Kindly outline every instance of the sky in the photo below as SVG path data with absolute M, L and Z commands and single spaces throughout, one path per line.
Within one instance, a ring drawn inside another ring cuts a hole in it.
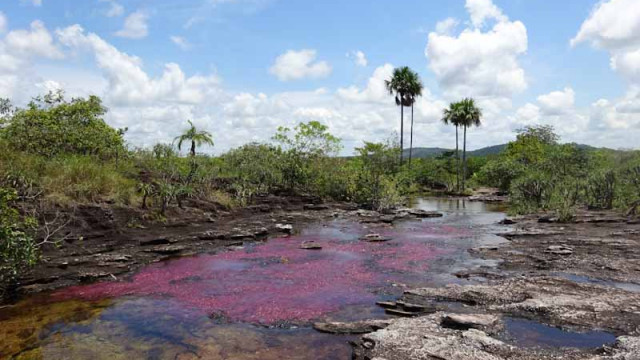
M 318 120 L 343 141 L 343 154 L 350 154 L 365 141 L 382 141 L 400 131 L 400 110 L 383 85 L 395 67 L 409 66 L 420 75 L 425 88 L 415 107 L 414 147 L 454 147 L 455 129 L 441 124 L 442 111 L 450 102 L 473 96 L 483 111 L 482 126 L 468 130 L 468 148 L 475 149 L 513 140 L 516 130 L 529 125 L 552 124 L 563 141 L 615 148 L 636 148 L 640 129 L 640 0 L 574 0 L 552 1 L 526 0 L 329 0 L 321 1 L 265 0 L 0 0 L 0 95 L 23 107 L 32 97 L 62 88 L 68 97 L 99 95 L 109 110 L 104 120 L 116 128 L 128 127 L 126 138 L 131 147 L 147 147 L 159 142 L 169 142 L 186 128 L 188 120 L 213 134 L 215 145 L 202 150 L 216 155 L 251 141 L 268 142 L 279 126 L 294 127 L 297 123 Z M 407 137 L 410 119 L 404 119 Z

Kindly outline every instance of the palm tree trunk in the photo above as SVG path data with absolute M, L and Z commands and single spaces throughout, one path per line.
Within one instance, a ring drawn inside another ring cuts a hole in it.
M 412 153 L 413 132 L 414 116 L 414 105 L 412 100 L 411 109 L 411 122 L 410 139 L 410 143 L 409 162 L 409 169 L 411 169 Z
M 192 141 L 190 153 L 192 157 L 195 157 L 196 153 L 196 145 L 195 141 Z
M 458 193 L 460 189 L 460 171 L 459 150 L 459 145 L 458 126 L 456 123 L 456 148 L 455 152 L 456 158 L 456 186 Z
M 403 101 L 404 101 L 402 92 L 400 95 L 401 119 L 401 123 L 400 136 L 400 163 L 401 167 L 403 163 L 403 110 L 404 106 Z
M 466 156 L 466 134 L 467 126 L 463 124 L 464 129 L 463 142 L 463 166 L 462 187 L 462 191 L 466 190 L 465 186 L 467 169 Z

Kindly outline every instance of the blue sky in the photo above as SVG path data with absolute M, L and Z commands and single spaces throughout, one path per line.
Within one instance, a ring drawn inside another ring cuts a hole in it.
M 21 104 L 34 95 L 53 88 L 64 88 L 70 96 L 100 95 L 111 110 L 106 120 L 115 126 L 128 126 L 130 144 L 142 146 L 169 140 L 191 119 L 216 134 L 216 147 L 207 150 L 218 153 L 248 141 L 266 141 L 277 126 L 312 120 L 323 121 L 345 141 L 345 154 L 364 140 L 379 141 L 399 130 L 398 108 L 381 92 L 381 83 L 394 66 L 408 65 L 421 75 L 427 91 L 416 112 L 416 142 L 418 146 L 450 146 L 452 130 L 439 125 L 439 113 L 448 102 L 463 96 L 476 96 L 485 111 L 485 123 L 470 140 L 471 149 L 510 140 L 518 127 L 537 124 L 553 124 L 565 140 L 619 148 L 632 148 L 640 121 L 638 96 L 640 67 L 633 65 L 640 34 L 640 2 L 633 0 L 568 0 L 557 2 L 533 0 L 419 0 L 394 1 L 370 0 L 336 1 L 248 0 L 6 0 L 0 6 L 0 56 L 6 53 L 19 66 L 0 68 L 0 94 Z

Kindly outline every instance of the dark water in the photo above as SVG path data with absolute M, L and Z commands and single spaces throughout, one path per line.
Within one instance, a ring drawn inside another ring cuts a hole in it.
M 504 320 L 507 337 L 518 345 L 524 347 L 560 347 L 583 348 L 597 348 L 607 344 L 611 344 L 615 342 L 616 338 L 613 334 L 601 331 L 577 332 L 567 331 L 529 320 L 513 318 L 506 318 Z
M 309 325 L 318 320 L 348 320 L 386 317 L 375 301 L 396 298 L 406 287 L 429 286 L 469 282 L 454 277 L 455 272 L 480 266 L 495 266 L 495 263 L 471 258 L 467 250 L 472 247 L 495 244 L 505 240 L 491 234 L 496 222 L 504 217 L 500 208 L 478 202 L 438 199 L 418 199 L 414 207 L 445 212 L 442 218 L 401 222 L 393 226 L 367 225 L 341 220 L 309 226 L 293 237 L 274 238 L 262 243 L 248 243 L 236 250 L 173 260 L 151 265 L 122 282 L 107 282 L 59 290 L 53 293 L 27 299 L 13 307 L 0 309 L 0 357 L 96 359 L 349 359 L 351 352 L 347 337 L 316 333 Z M 358 238 L 373 231 L 393 239 L 384 243 L 363 242 Z M 303 241 L 313 241 L 323 246 L 322 250 L 312 251 L 298 248 Z
M 578 283 L 583 283 L 599 285 L 608 287 L 612 287 L 627 291 L 632 292 L 640 293 L 640 284 L 622 282 L 618 282 L 612 281 L 593 278 L 586 276 L 573 274 L 569 273 L 558 272 L 552 274 L 552 275 L 572 281 Z

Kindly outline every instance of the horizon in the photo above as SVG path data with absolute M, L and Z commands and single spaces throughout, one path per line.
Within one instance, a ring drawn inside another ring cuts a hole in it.
M 225 0 L 149 1 L 93 0 L 81 3 L 64 0 L 15 0 L 0 7 L 0 55 L 4 60 L 0 70 L 0 94 L 23 106 L 31 97 L 56 89 L 64 89 L 69 97 L 94 94 L 102 98 L 109 111 L 105 118 L 110 126 L 130 128 L 125 140 L 140 147 L 169 141 L 184 129 L 189 119 L 214 135 L 215 146 L 202 151 L 218 155 L 249 141 L 267 142 L 278 126 L 291 126 L 314 119 L 328 125 L 331 132 L 343 140 L 345 156 L 365 141 L 380 141 L 399 131 L 399 110 L 383 85 L 394 67 L 408 65 L 421 76 L 426 89 L 416 103 L 414 147 L 452 147 L 455 129 L 440 122 L 442 109 L 450 102 L 471 95 L 484 111 L 483 126 L 469 130 L 468 146 L 471 150 L 508 142 L 515 137 L 514 130 L 527 125 L 552 124 L 564 141 L 616 149 L 633 149 L 640 122 L 640 65 L 633 59 L 640 51 L 640 3 L 632 0 L 573 0 L 556 4 L 525 1 L 485 0 L 410 2 L 411 14 L 395 14 L 393 4 L 322 2 L 311 6 L 290 0 Z M 409 137 L 409 118 L 405 116 L 405 139 Z M 369 26 L 368 19 L 380 20 L 382 26 Z

